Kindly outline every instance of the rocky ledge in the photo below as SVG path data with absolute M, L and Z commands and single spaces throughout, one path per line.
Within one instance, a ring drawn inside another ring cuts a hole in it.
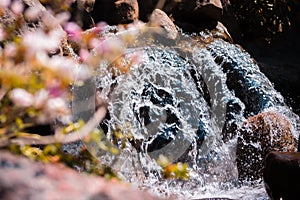
M 111 200 L 130 199 L 134 200 L 143 199 L 148 200 L 161 199 L 143 191 L 139 191 L 128 184 L 122 183 L 115 181 L 108 181 L 103 178 L 79 173 L 61 164 L 44 164 L 39 162 L 35 162 L 20 156 L 15 155 L 7 151 L 1 150 L 0 153 L 0 199 L 15 200 L 23 199 L 38 200 L 49 199 L 53 200 L 58 199 L 80 199 L 89 200 L 100 199 Z

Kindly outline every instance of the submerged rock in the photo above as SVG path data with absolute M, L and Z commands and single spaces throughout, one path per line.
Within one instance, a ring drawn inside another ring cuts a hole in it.
M 266 189 L 270 198 L 274 200 L 280 199 L 289 200 L 299 199 L 300 177 L 300 165 L 299 167 L 300 159 L 300 152 L 270 152 L 266 157 L 265 161 L 264 174 L 263 176 Z
M 0 199 L 9 199 L 13 200 L 22 199 L 29 199 L 33 200 L 48 199 L 104 199 L 108 200 L 127 199 L 146 199 L 150 200 L 159 199 L 158 197 L 155 197 L 146 192 L 139 191 L 133 188 L 128 185 L 115 182 L 111 182 L 107 181 L 103 178 L 79 173 L 61 164 L 47 164 L 31 161 L 27 159 L 2 150 L 0 153 Z
M 295 151 L 295 140 L 292 133 L 292 127 L 290 123 L 284 116 L 279 113 L 271 112 L 264 112 L 249 118 L 244 122 L 243 127 L 239 130 L 240 134 L 238 138 L 237 147 L 237 165 L 239 173 L 239 180 L 248 180 L 252 181 L 262 178 L 263 169 L 263 165 L 264 159 L 267 154 L 272 151 L 286 151 L 291 152 Z

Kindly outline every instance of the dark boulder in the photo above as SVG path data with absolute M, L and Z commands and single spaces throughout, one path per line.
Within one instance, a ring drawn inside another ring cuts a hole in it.
M 174 18 L 177 25 L 181 27 L 186 31 L 198 31 L 205 28 L 212 29 L 216 27 L 217 23 L 221 18 L 223 10 L 222 5 L 220 0 L 207 0 L 203 1 L 197 0 L 184 0 L 179 3 L 175 4 L 170 11 L 165 10 L 167 13 L 170 12 Z
M 168 1 L 160 5 L 158 0 L 139 0 L 140 15 L 140 19 L 144 21 L 148 21 L 151 14 L 157 7 L 167 13 L 168 15 L 173 17 L 177 25 L 185 30 L 190 32 L 202 30 L 206 28 L 211 29 L 215 28 L 219 19 L 220 21 L 223 11 L 222 4 L 220 0 L 186 0 L 178 1 L 174 0 Z
M 247 120 L 239 131 L 240 136 L 239 136 L 237 144 L 237 164 L 239 175 L 239 180 L 246 180 L 250 181 L 257 180 L 262 178 L 263 170 L 263 165 L 264 159 L 267 154 L 272 151 L 284 151 L 291 152 L 295 151 L 295 145 L 294 138 L 292 132 L 292 128 L 290 122 L 282 115 L 278 113 L 272 112 L 264 112 L 249 118 Z
M 124 24 L 128 24 L 138 20 L 139 13 L 139 9 L 137 0 L 97 0 L 95 2 L 93 10 L 89 13 L 91 13 L 91 17 L 94 19 L 95 23 L 102 21 L 104 21 L 111 25 Z
M 153 11 L 155 10 L 157 2 L 159 1 L 157 0 L 138 0 L 139 8 L 139 19 L 145 22 L 148 22 L 150 16 Z
M 268 194 L 272 200 L 277 200 L 281 199 L 288 200 L 296 200 L 300 198 L 300 194 L 299 190 L 300 186 L 300 165 L 299 167 L 300 159 L 300 152 L 271 152 L 266 156 L 265 163 L 264 174 L 263 176 L 266 189 Z

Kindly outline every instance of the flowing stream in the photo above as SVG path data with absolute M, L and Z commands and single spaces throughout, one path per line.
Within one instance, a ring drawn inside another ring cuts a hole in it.
M 104 130 L 107 138 L 122 150 L 119 155 L 113 155 L 98 148 L 95 155 L 104 164 L 111 166 L 121 178 L 143 189 L 147 189 L 160 196 L 174 196 L 180 199 L 193 199 L 219 197 L 235 199 L 269 199 L 260 180 L 251 183 L 239 181 L 236 163 L 237 130 L 246 118 L 267 110 L 277 112 L 286 116 L 292 124 L 294 137 L 298 139 L 299 119 L 286 105 L 282 96 L 274 89 L 272 84 L 265 75 L 261 73 L 257 64 L 252 59 L 249 54 L 238 46 L 218 38 L 206 43 L 182 36 L 181 40 L 175 43 L 167 39 L 157 42 L 157 38 L 149 45 L 142 36 L 137 41 L 138 45 L 134 45 L 128 48 L 124 56 L 125 61 L 139 54 L 139 61 L 131 67 L 130 71 L 121 75 L 114 76 L 108 68 L 108 63 L 101 63 L 95 78 L 95 87 L 100 93 L 101 97 L 107 101 L 109 114 L 98 128 Z M 156 161 L 160 155 L 164 155 L 172 162 L 183 162 L 189 164 L 190 180 L 167 180 L 162 178 L 161 168 Z M 119 137 L 115 136 L 116 132 L 121 133 Z M 88 148 L 96 148 L 94 145 Z

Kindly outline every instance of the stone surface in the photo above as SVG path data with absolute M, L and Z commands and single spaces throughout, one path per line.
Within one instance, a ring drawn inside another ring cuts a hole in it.
M 253 56 L 260 66 L 260 70 L 267 76 L 274 85 L 275 89 L 283 95 L 288 105 L 292 107 L 294 112 L 299 115 L 300 113 L 300 87 L 297 86 L 300 84 L 300 61 L 299 57 L 300 47 L 300 42 L 299 38 L 300 32 L 300 3 L 298 3 L 298 9 L 299 17 L 297 18 L 299 22 L 295 21 L 296 22 L 291 21 L 291 28 L 280 34 L 274 36 L 271 42 L 260 38 L 257 35 L 249 36 L 244 33 L 234 16 L 232 9 L 224 9 L 224 14 L 221 20 L 224 25 L 229 28 L 229 31 L 235 43 L 242 45 L 245 50 L 252 56 Z M 296 1 L 292 2 L 296 4 Z
M 148 22 L 149 18 L 151 14 L 155 8 L 158 1 L 159 0 L 138 0 L 139 8 L 139 19 L 145 22 Z
M 152 13 L 150 17 L 149 24 L 151 26 L 158 26 L 163 28 L 167 33 L 167 37 L 171 39 L 175 39 L 178 35 L 178 32 L 175 25 L 172 21 L 167 15 L 165 12 L 159 9 L 155 9 Z
M 181 26 L 188 31 L 198 31 L 197 29 L 205 28 L 212 29 L 217 25 L 217 21 L 221 19 L 222 13 L 223 12 L 222 5 L 220 1 L 221 0 L 206 0 L 202 1 L 198 0 L 184 0 L 180 2 L 182 3 L 177 3 L 171 10 L 172 15 L 174 18 L 177 25 Z M 192 27 L 192 26 L 196 27 L 196 29 Z
M 291 152 L 295 151 L 295 145 L 294 138 L 291 131 L 291 125 L 289 121 L 282 115 L 278 113 L 272 112 L 264 112 L 249 118 L 244 122 L 243 127 L 239 130 L 240 134 L 237 145 L 237 165 L 239 173 L 239 179 L 252 181 L 262 178 L 263 168 L 263 164 L 266 154 L 272 151 L 284 151 Z
M 223 10 L 222 4 L 220 0 L 186 0 L 178 1 L 174 0 L 166 1 L 163 5 L 158 5 L 158 0 L 139 0 L 140 15 L 140 19 L 144 21 L 148 21 L 150 16 L 152 12 L 157 6 L 161 6 L 160 10 L 162 10 L 175 19 L 175 23 L 186 31 L 192 32 L 202 30 L 206 28 L 212 29 L 216 27 L 217 21 L 221 19 L 222 14 Z
M 122 24 L 126 24 L 131 23 L 137 20 L 138 20 L 139 13 L 139 9 L 137 0 L 97 0 L 95 2 L 93 10 L 91 11 L 91 15 L 95 22 L 96 23 L 102 21 L 104 21 L 111 25 Z
M 275 200 L 279 199 L 290 200 L 294 200 L 299 199 L 300 195 L 299 191 L 300 185 L 300 165 L 299 167 L 300 159 L 300 152 L 272 152 L 267 155 L 265 160 L 264 177 L 265 186 L 267 191 L 270 198 Z
M 68 168 L 61 164 L 47 164 L 31 161 L 23 157 L 14 155 L 6 151 L 2 150 L 0 153 L 0 199 L 18 200 L 23 199 L 39 200 L 46 199 L 84 199 L 89 200 L 96 199 L 114 200 L 127 199 L 146 199 L 150 200 L 155 199 L 159 199 L 158 197 L 154 197 L 147 192 L 139 191 L 125 184 L 111 181 L 107 181 L 102 178 L 84 174 L 80 174 L 72 169 Z

